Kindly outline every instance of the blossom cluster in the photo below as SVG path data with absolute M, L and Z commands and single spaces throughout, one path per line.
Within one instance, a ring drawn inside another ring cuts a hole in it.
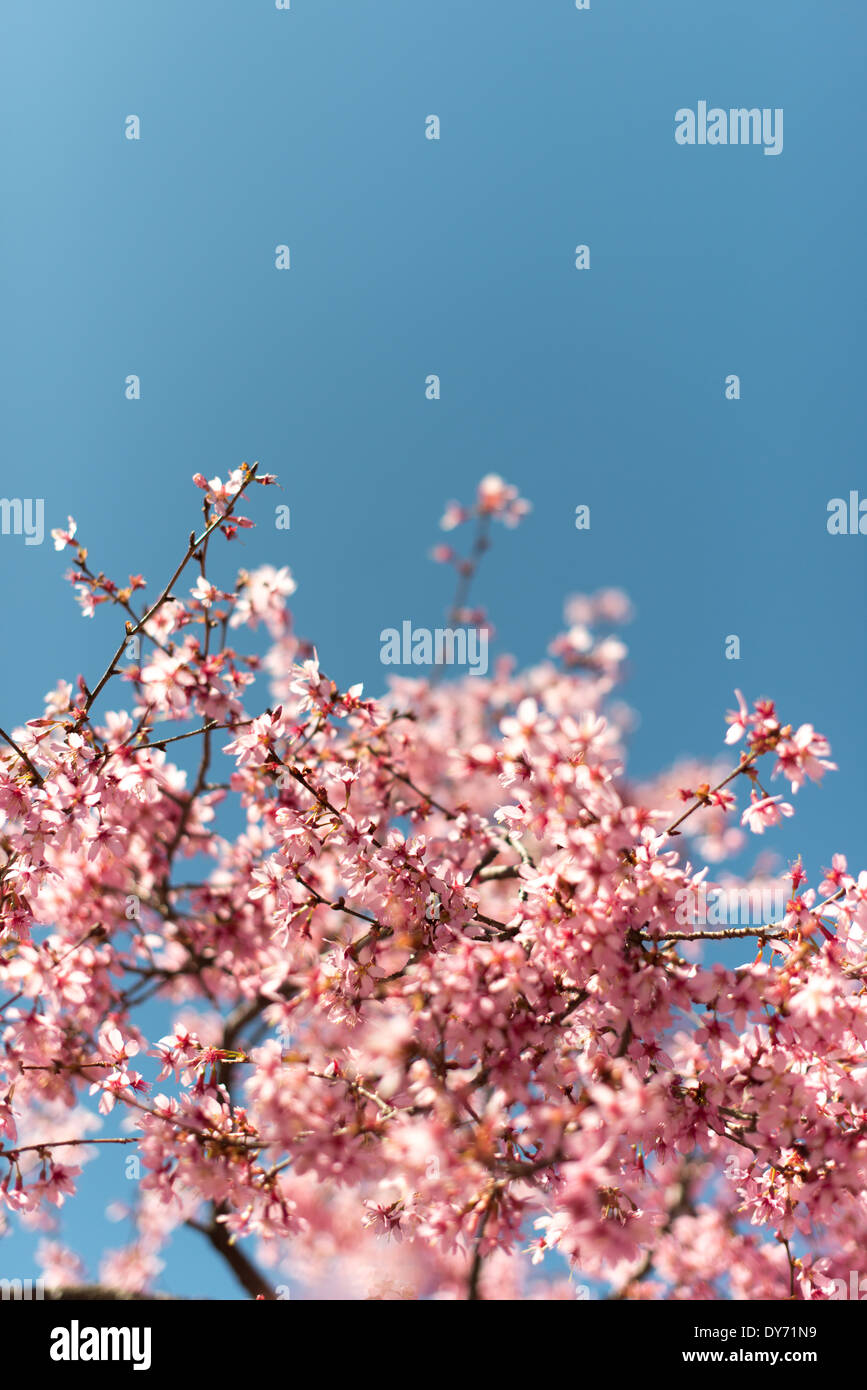
M 99 681 L 59 682 L 40 715 L 3 737 L 0 767 L 0 1216 L 52 1235 L 85 1161 L 135 1154 L 141 1164 L 133 1244 L 106 1255 L 101 1277 L 127 1289 L 151 1284 L 172 1231 L 188 1223 L 225 1255 L 251 1295 L 269 1297 L 281 1277 L 337 1298 L 568 1298 L 580 1276 L 623 1298 L 824 1298 L 835 1277 L 867 1269 L 867 955 L 867 880 L 837 854 L 814 892 L 799 858 L 787 872 L 787 910 L 780 920 L 729 932 L 683 931 L 676 906 L 720 857 L 795 814 L 763 781 L 779 777 L 792 795 L 833 768 L 828 742 L 809 725 L 786 725 L 770 700 L 739 701 L 724 738 L 737 760 L 677 769 L 642 787 L 626 774 L 629 714 L 613 700 L 626 650 L 611 629 L 629 618 L 628 602 L 614 591 L 573 599 L 545 660 L 522 673 L 503 660 L 489 678 L 447 682 L 395 679 L 382 698 L 337 686 L 291 622 L 292 573 L 269 566 L 213 581 L 209 543 L 252 523 L 235 512 L 247 489 L 276 482 L 245 465 L 224 481 L 197 476 L 205 521 L 168 584 L 146 607 L 136 607 L 141 575 L 120 586 L 91 567 L 72 518 L 53 533 L 85 616 L 103 604 L 117 610 L 124 636 Z M 514 488 L 488 476 L 471 508 L 450 504 L 443 524 L 519 522 L 529 508 Z M 81 1278 L 80 1261 L 55 1238 L 41 1246 L 46 1277 L 64 1284 Z M 749 938 L 735 967 L 713 958 L 714 937 Z M 439 548 L 458 570 L 460 611 L 483 546 L 466 562 Z M 147 1021 L 155 1000 L 172 1014 L 171 1032 L 152 1037 Z M 264 625 L 268 652 L 241 651 L 238 636 Z M 122 675 L 128 708 L 105 708 Z M 132 638 L 141 640 L 141 660 L 120 661 Z

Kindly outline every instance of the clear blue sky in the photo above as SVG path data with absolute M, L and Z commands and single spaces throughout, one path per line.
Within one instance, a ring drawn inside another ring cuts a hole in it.
M 224 474 L 245 458 L 282 477 L 292 531 L 261 527 L 225 556 L 232 564 L 289 563 L 297 579 L 296 620 L 336 679 L 380 692 L 379 631 L 407 619 L 435 626 L 451 593 L 448 574 L 426 558 L 446 499 L 468 499 L 484 472 L 498 471 L 535 504 L 519 531 L 499 534 L 479 585 L 504 649 L 532 662 L 559 628 L 564 594 L 617 584 L 635 600 L 628 699 L 642 712 L 630 766 L 643 777 L 679 755 L 716 755 L 734 688 L 775 697 L 786 719 L 812 722 L 830 738 L 841 771 L 798 797 L 798 815 L 769 845 L 788 857 L 801 849 L 810 876 L 839 847 L 858 862 L 864 839 L 864 538 L 827 535 L 827 501 L 867 487 L 863 462 L 865 342 L 863 95 L 867 13 L 857 0 L 733 0 L 714 7 L 691 0 L 594 0 L 586 13 L 564 0 L 297 0 L 283 13 L 269 0 L 125 3 L 5 0 L 0 27 L 3 191 L 2 494 L 45 499 L 47 529 L 74 513 L 94 565 L 119 578 L 142 571 L 156 591 L 199 515 L 191 473 Z M 57 679 L 101 672 L 116 633 L 110 618 L 80 619 L 53 546 L 0 536 L 0 640 L 7 661 L 0 723 L 32 717 Z M 698 104 L 784 108 L 784 153 L 771 159 L 755 148 L 683 148 L 674 143 L 674 111 Z M 89 1254 L 122 1237 L 101 1220 L 106 1191 L 125 1193 L 101 1165 L 90 1168 L 91 1205 L 68 1226 Z M 234 1295 L 229 1277 L 197 1271 L 198 1238 L 186 1237 L 164 1286 Z M 576 504 L 591 505 L 591 531 L 573 529 Z M 591 270 L 574 270 L 575 244 L 591 245 Z M 274 269 L 276 244 L 291 246 L 292 270 Z M 742 399 L 724 400 L 726 374 L 741 376 Z M 740 635 L 742 660 L 724 660 L 724 638 Z M 424 399 L 428 373 L 441 375 L 442 400 Z M 142 400 L 123 398 L 129 373 L 141 376 Z M 428 114 L 441 117 L 440 142 L 423 138 Z M 123 138 L 129 114 L 141 118 L 141 141 Z M 274 495 L 255 490 L 260 518 Z

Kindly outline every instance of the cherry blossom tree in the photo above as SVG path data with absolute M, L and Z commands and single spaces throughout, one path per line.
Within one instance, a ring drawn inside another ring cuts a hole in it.
M 253 523 L 236 511 L 245 495 L 277 481 L 244 464 L 224 482 L 196 475 L 204 515 L 166 586 L 148 603 L 138 574 L 121 587 L 93 567 L 72 519 L 52 536 L 73 558 L 69 576 L 85 617 L 108 605 L 120 640 L 99 679 L 57 684 L 40 715 L 1 737 L 0 1221 L 37 1231 L 45 1282 L 68 1291 L 90 1276 L 58 1237 L 58 1209 L 74 1199 L 82 1164 L 138 1160 L 133 1242 L 102 1257 L 102 1296 L 158 1287 L 171 1232 L 190 1226 L 253 1297 L 426 1298 L 573 1298 L 589 1287 L 613 1299 L 824 1299 L 853 1271 L 867 1273 L 867 1102 L 865 956 L 867 873 L 856 877 L 839 854 L 810 889 L 800 859 L 785 873 L 786 908 L 777 920 L 717 928 L 684 916 L 683 905 L 708 883 L 743 883 L 721 866 L 750 839 L 792 815 L 791 796 L 833 767 L 828 742 L 809 725 L 793 728 L 765 698 L 728 714 L 728 761 L 674 767 L 642 787 L 625 770 L 630 713 L 613 699 L 627 651 L 611 630 L 629 617 L 626 598 L 612 590 L 569 600 L 564 630 L 539 665 L 522 672 L 503 658 L 487 679 L 394 678 L 381 698 L 338 687 L 292 627 L 290 570 L 266 566 L 229 578 L 223 541 Z M 528 504 L 493 475 L 483 480 L 472 506 L 449 505 L 442 525 L 475 528 L 464 557 L 444 543 L 434 556 L 457 573 L 451 621 L 484 624 L 468 593 L 497 521 L 518 524 Z M 266 654 L 241 650 L 241 638 L 263 625 Z M 719 963 L 719 941 L 743 946 L 740 965 Z

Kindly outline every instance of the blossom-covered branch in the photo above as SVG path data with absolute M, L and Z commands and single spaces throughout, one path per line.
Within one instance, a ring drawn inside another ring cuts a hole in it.
M 627 776 L 628 714 L 613 699 L 626 651 L 614 628 L 630 613 L 619 592 L 573 597 L 546 659 L 522 673 L 504 659 L 489 678 L 393 680 L 382 696 L 338 687 L 294 628 L 288 604 L 296 584 L 287 566 L 226 574 L 209 543 L 253 523 L 236 512 L 247 488 L 276 481 L 245 465 L 224 481 L 196 476 L 204 518 L 154 602 L 137 613 L 138 574 L 122 587 L 92 567 L 73 520 L 52 534 L 75 557 L 69 576 L 85 617 L 103 607 L 123 620 L 123 636 L 96 684 L 59 682 L 37 717 L 0 738 L 0 1217 L 52 1228 L 76 1190 L 80 1165 L 122 1153 L 138 1163 L 133 1243 L 104 1257 L 101 1286 L 136 1293 L 152 1287 L 173 1229 L 196 1229 L 252 1297 L 277 1297 L 281 1279 L 343 1297 L 572 1297 L 570 1280 L 532 1272 L 555 1252 L 618 1298 L 823 1297 L 838 1271 L 865 1266 L 867 874 L 853 875 L 840 854 L 811 890 L 800 857 L 777 878 L 785 910 L 718 928 L 681 911 L 707 888 L 709 866 L 768 830 L 783 836 L 795 806 L 766 788 L 778 777 L 795 793 L 833 768 L 827 741 L 808 724 L 787 725 L 769 700 L 736 700 L 725 743 L 746 742 L 737 765 L 679 767 L 640 787 Z M 476 525 L 468 556 L 441 545 L 434 555 L 458 571 L 452 621 L 482 621 L 468 593 L 498 520 L 515 525 L 529 510 L 514 488 L 489 475 L 470 506 L 449 505 L 444 526 Z M 74 1254 L 53 1239 L 42 1244 L 45 1275 L 57 1288 L 79 1287 L 85 1276 Z M 701 955 L 709 945 L 754 937 L 759 954 L 733 966 Z M 153 1038 L 147 1005 L 171 1009 L 172 1031 Z M 102 708 L 121 675 L 127 708 Z M 262 625 L 266 654 L 239 645 Z M 728 875 L 720 891 L 751 883 Z

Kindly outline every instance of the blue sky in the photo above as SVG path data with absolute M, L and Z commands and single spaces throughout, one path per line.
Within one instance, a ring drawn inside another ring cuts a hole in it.
M 446 499 L 469 500 L 481 475 L 496 470 L 533 502 L 533 515 L 515 532 L 499 532 L 476 591 L 497 626 L 497 650 L 533 662 L 560 627 L 564 595 L 617 584 L 634 599 L 628 700 L 641 712 L 630 768 L 643 777 L 680 755 L 717 755 L 734 687 L 775 698 L 785 719 L 812 722 L 829 737 L 841 771 L 798 795 L 798 818 L 761 842 L 788 858 L 801 851 L 813 882 L 836 848 L 858 863 L 864 836 L 864 537 L 827 534 L 828 500 L 867 487 L 863 458 L 865 176 L 861 124 L 867 14 L 851 0 L 738 0 L 712 7 L 685 0 L 596 0 L 582 13 L 568 0 L 298 0 L 284 13 L 267 0 L 120 5 L 6 0 L 3 18 L 4 323 L 2 372 L 3 495 L 44 497 L 47 528 L 74 514 L 93 565 L 118 578 L 142 571 L 156 593 L 200 514 L 191 473 L 225 474 L 245 458 L 280 476 L 293 519 L 289 533 L 265 524 L 225 551 L 226 575 L 266 560 L 293 568 L 297 622 L 335 678 L 380 692 L 379 631 L 407 619 L 434 627 L 450 597 L 450 576 L 427 559 Z M 0 721 L 6 727 L 36 714 L 56 679 L 101 672 L 117 638 L 111 616 L 80 619 L 54 548 L 0 535 L 0 640 L 7 662 Z M 683 148 L 674 142 L 675 111 L 698 104 L 784 108 L 785 149 L 774 159 L 751 147 Z M 226 1296 L 234 1289 L 191 1236 L 165 1285 Z M 78 1225 L 91 1252 L 103 1242 L 104 1186 Z M 256 489 L 250 511 L 267 521 L 273 495 Z M 591 530 L 574 530 L 576 504 L 591 505 Z M 573 268 L 577 243 L 591 246 L 591 270 Z M 741 636 L 742 660 L 724 659 L 726 635 Z M 274 248 L 290 245 L 292 270 L 275 270 Z M 427 374 L 441 376 L 442 400 L 425 400 Z M 741 376 L 741 400 L 724 399 L 727 374 Z M 128 374 L 141 377 L 141 401 L 123 397 Z M 428 114 L 441 117 L 441 140 L 423 138 Z M 123 138 L 127 115 L 140 116 L 141 140 Z

